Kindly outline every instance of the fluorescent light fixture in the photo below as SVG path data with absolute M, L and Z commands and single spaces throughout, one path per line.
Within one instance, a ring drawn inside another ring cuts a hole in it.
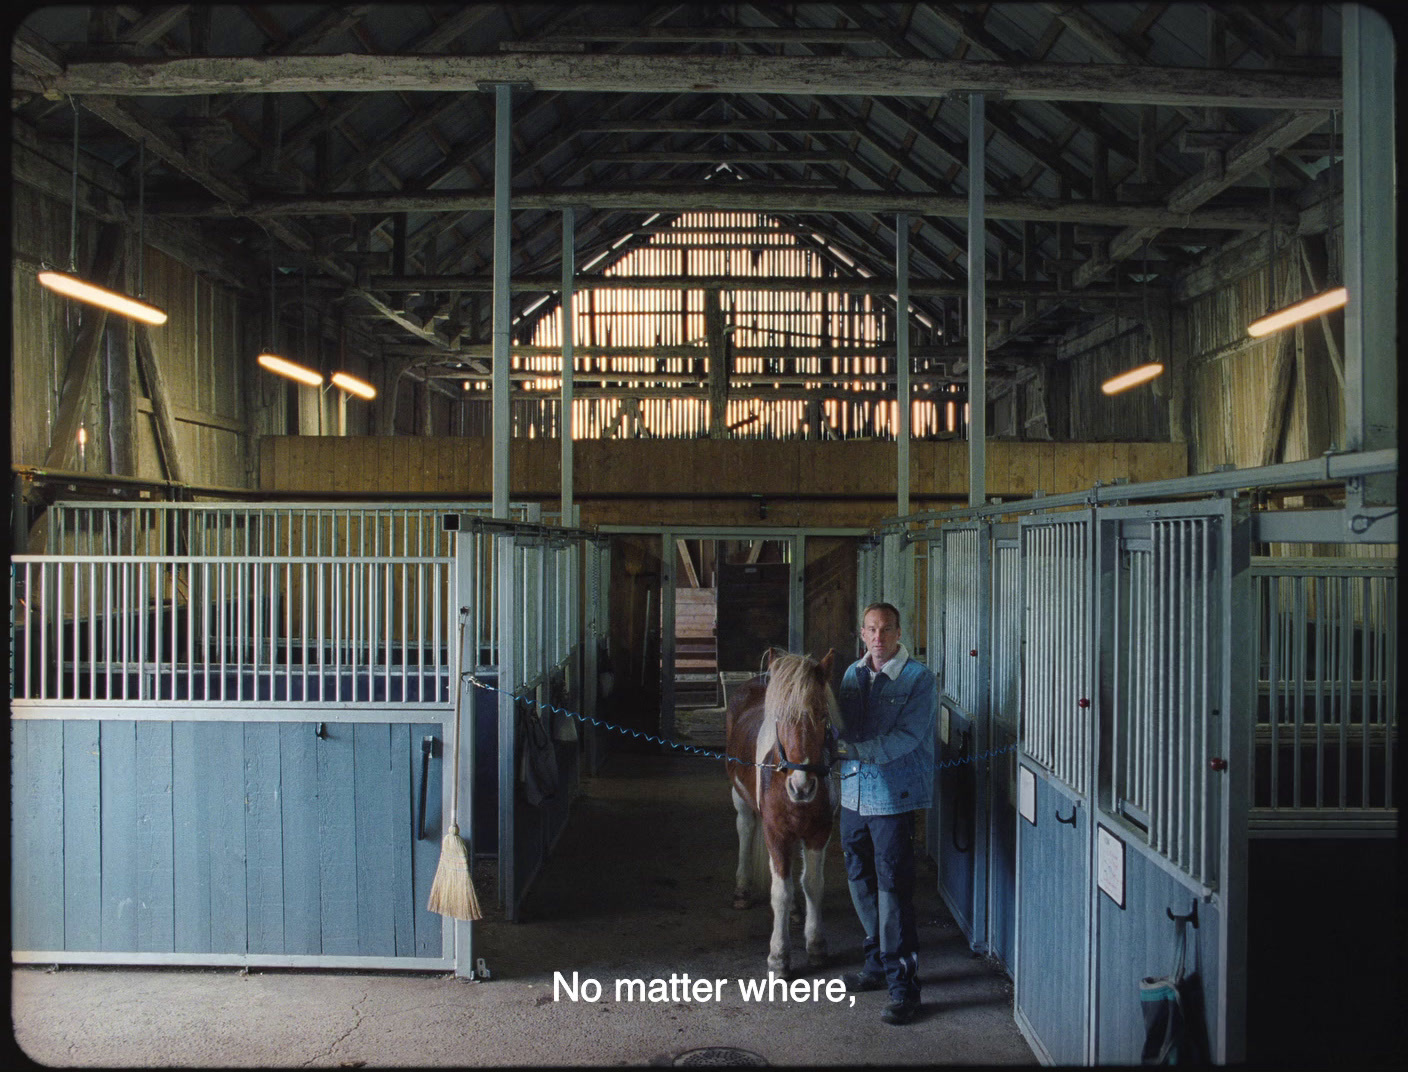
M 1164 365 L 1160 363 L 1151 363 L 1132 368 L 1102 383 L 1101 390 L 1108 395 L 1113 395 L 1155 379 L 1164 372 Z
M 376 397 L 376 389 L 371 385 L 344 372 L 339 371 L 333 374 L 331 378 L 332 383 L 347 392 L 369 400 Z
M 87 282 L 73 275 L 49 270 L 38 272 L 38 281 L 48 288 L 72 298 L 102 307 L 124 316 L 153 325 L 162 325 L 168 318 L 167 313 L 156 307 L 123 294 Z
M 1258 338 L 1311 318 L 1345 306 L 1349 298 L 1347 288 L 1341 286 L 1323 292 L 1267 315 L 1251 323 L 1247 329 L 1249 336 Z
M 267 370 L 305 384 L 309 386 L 320 387 L 324 381 L 321 374 L 315 371 L 276 355 L 268 353 L 261 353 L 257 358 L 258 363 Z

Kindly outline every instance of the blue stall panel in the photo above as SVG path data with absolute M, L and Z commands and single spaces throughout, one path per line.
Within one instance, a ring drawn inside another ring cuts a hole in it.
M 1019 819 L 1017 874 L 1018 901 L 1016 979 L 1016 1020 L 1039 1057 L 1051 1064 L 1084 1064 L 1087 1058 L 1088 962 L 1089 949 L 1090 831 L 1089 809 L 1037 770 L 1035 774 L 1035 824 Z

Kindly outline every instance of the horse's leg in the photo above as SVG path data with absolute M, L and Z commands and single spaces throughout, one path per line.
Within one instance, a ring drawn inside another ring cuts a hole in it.
M 827 954 L 827 945 L 822 930 L 822 904 L 824 885 L 823 867 L 829 835 L 818 847 L 804 846 L 802 852 L 803 860 L 801 882 L 806 908 L 804 935 L 809 964 L 814 967 L 824 964 Z
M 789 918 L 789 907 L 794 893 L 794 882 L 790 866 L 789 851 L 793 846 L 780 844 L 769 839 L 769 853 L 772 882 L 771 889 L 771 905 L 773 913 L 773 929 L 767 962 L 770 969 L 780 975 L 785 975 L 789 967 L 790 941 Z
M 751 903 L 749 884 L 753 851 L 753 840 L 757 833 L 758 820 L 757 816 L 737 788 L 732 786 L 731 791 L 733 803 L 736 811 L 736 827 L 739 844 L 738 861 L 736 871 L 733 907 L 737 909 L 747 909 Z
M 805 906 L 802 900 L 795 895 L 789 899 L 789 923 L 799 926 L 803 924 L 805 919 Z M 799 867 L 804 867 L 804 849 L 800 841 L 791 855 L 791 864 L 794 875 Z M 805 873 L 803 872 L 802 884 L 805 884 Z

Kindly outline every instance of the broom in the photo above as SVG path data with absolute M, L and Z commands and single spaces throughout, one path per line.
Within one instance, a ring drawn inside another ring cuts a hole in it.
M 459 835 L 458 819 L 460 711 L 463 680 L 460 674 L 456 682 L 450 823 L 442 842 L 442 850 L 428 898 L 427 910 L 455 919 L 473 921 L 483 917 L 471 876 L 466 845 Z M 462 612 L 459 625 L 459 654 L 463 659 L 465 620 Z

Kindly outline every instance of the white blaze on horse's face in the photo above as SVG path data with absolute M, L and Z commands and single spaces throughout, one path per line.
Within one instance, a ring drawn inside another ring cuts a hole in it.
M 789 797 L 794 803 L 803 804 L 808 803 L 815 798 L 819 783 L 817 777 L 802 771 L 789 771 L 787 781 L 787 792 Z M 798 762 L 810 763 L 815 761 L 810 756 Z
M 811 715 L 794 724 L 779 727 L 778 736 L 788 760 L 799 765 L 822 763 L 825 737 L 824 722 Z M 809 804 L 817 795 L 820 782 L 814 774 L 801 770 L 788 770 L 786 774 L 786 789 L 788 797 L 794 804 Z

